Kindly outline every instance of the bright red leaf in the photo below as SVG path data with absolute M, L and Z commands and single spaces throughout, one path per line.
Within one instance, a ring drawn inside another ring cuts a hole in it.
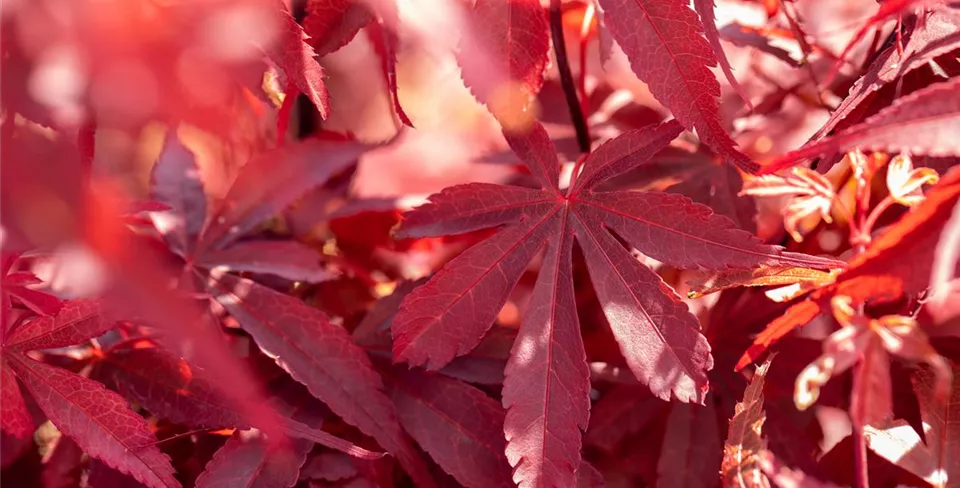
M 368 9 L 360 3 L 354 0 L 309 0 L 306 4 L 307 14 L 303 21 L 303 29 L 309 37 L 308 42 L 314 49 L 317 56 L 321 57 L 338 50 L 351 41 L 361 29 L 370 23 L 374 19 Z

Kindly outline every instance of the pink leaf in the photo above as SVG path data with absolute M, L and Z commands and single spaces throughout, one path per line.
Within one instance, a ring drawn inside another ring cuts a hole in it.
M 457 58 L 462 70 L 464 83 L 481 103 L 487 104 L 496 115 L 519 113 L 526 109 L 543 84 L 543 73 L 548 61 L 549 40 L 546 10 L 541 5 L 539 0 L 477 0 L 470 14 L 467 31 L 462 38 Z M 501 103 L 510 107 L 508 111 L 500 112 Z
M 199 267 L 224 269 L 228 271 L 272 274 L 292 281 L 319 282 L 329 279 L 331 275 L 324 269 L 320 262 L 320 253 L 313 249 L 296 241 L 288 240 L 262 241 L 246 241 L 235 243 L 224 249 L 205 253 L 196 260 Z
M 902 152 L 913 154 L 939 157 L 960 155 L 960 139 L 954 137 L 960 128 L 960 78 L 953 78 L 947 81 L 929 86 L 902 98 L 865 121 L 838 134 L 804 146 L 781 157 L 762 169 L 762 174 L 769 174 L 795 165 L 805 159 L 855 149 L 881 151 L 894 154 Z
M 309 37 L 308 43 L 315 49 L 317 57 L 322 57 L 338 50 L 350 42 L 363 27 L 371 23 L 373 17 L 368 9 L 355 0 L 308 0 L 306 7 L 307 14 L 303 21 L 303 29 Z
M 312 443 L 305 441 L 296 441 L 289 445 L 267 442 L 258 431 L 237 431 L 207 464 L 205 471 L 197 479 L 196 488 L 231 488 L 240 486 L 250 488 L 290 488 L 297 482 L 299 471 L 312 447 Z
M 174 471 L 169 459 L 155 445 L 156 439 L 147 429 L 146 421 L 132 411 L 122 397 L 105 389 L 101 384 L 59 368 L 47 365 L 19 355 L 11 355 L 7 360 L 47 416 L 64 434 L 69 436 L 90 456 L 102 460 L 113 468 L 130 475 L 150 488 L 180 488 L 180 484 L 174 477 Z
M 169 207 L 170 211 L 153 213 L 151 217 L 156 227 L 161 233 L 172 250 L 184 256 L 190 252 L 197 237 L 203 229 L 207 214 L 207 204 L 203 181 L 193 153 L 181 143 L 175 128 L 168 132 L 163 148 L 152 170 L 151 177 L 150 197 L 152 201 Z
M 709 68 L 717 65 L 717 60 L 712 48 L 704 37 L 703 25 L 686 3 L 678 0 L 599 0 L 605 13 L 604 20 L 613 36 L 629 58 L 635 74 L 648 85 L 652 93 L 672 111 L 677 119 L 688 129 L 696 129 L 700 139 L 731 163 L 746 172 L 753 173 L 760 167 L 736 148 L 736 144 L 722 126 L 718 102 L 721 88 Z
M 500 404 L 479 390 L 462 382 L 440 375 L 395 369 L 391 374 L 390 390 L 402 425 L 442 468 L 453 476 L 464 486 L 481 488 L 499 486 L 512 487 L 509 465 L 504 454 L 505 444 L 503 434 L 504 411 Z
M 321 184 L 356 163 L 358 158 L 369 147 L 352 141 L 334 141 L 306 140 L 295 144 L 288 144 L 278 149 L 261 154 L 248 162 L 236 179 L 203 237 L 201 249 L 218 249 L 235 240 L 264 220 L 273 216 L 309 190 Z
M 391 402 L 382 391 L 382 382 L 364 352 L 352 342 L 350 335 L 341 327 L 330 323 L 324 314 L 293 297 L 268 289 L 252 281 L 225 275 L 208 286 L 209 291 L 256 341 L 258 345 L 295 379 L 305 385 L 314 396 L 321 400 L 346 421 L 372 437 L 397 458 L 412 477 L 422 486 L 430 487 L 434 485 L 425 464 L 402 431 Z
M 750 110 L 754 110 L 750 100 L 735 77 L 726 55 L 720 42 L 721 37 L 716 24 L 715 11 L 715 0 L 694 0 L 694 8 L 700 16 L 704 29 L 705 36 L 713 49 L 722 71 L 731 86 L 745 103 Z

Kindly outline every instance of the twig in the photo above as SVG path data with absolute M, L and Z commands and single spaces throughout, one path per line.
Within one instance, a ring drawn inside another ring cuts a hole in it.
M 581 108 L 570 66 L 563 34 L 561 0 L 551 0 L 550 7 L 550 28 L 562 87 L 576 133 L 579 148 L 582 153 L 590 153 L 590 137 L 587 123 Z

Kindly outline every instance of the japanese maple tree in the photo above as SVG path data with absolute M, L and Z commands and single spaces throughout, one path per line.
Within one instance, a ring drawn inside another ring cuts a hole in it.
M 46 0 L 5 3 L 1 22 L 0 221 L 0 479 L 12 486 L 103 487 L 631 487 L 959 486 L 960 471 L 960 3 L 951 1 L 565 0 Z

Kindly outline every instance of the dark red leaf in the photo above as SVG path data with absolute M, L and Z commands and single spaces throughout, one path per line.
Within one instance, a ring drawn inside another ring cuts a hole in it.
M 112 351 L 105 358 L 117 387 L 128 399 L 143 406 L 155 415 L 188 426 L 198 428 L 211 428 L 224 427 L 247 428 L 252 426 L 241 409 L 231 403 L 229 399 L 201 369 L 192 368 L 186 362 L 159 348 L 136 348 Z M 359 448 L 351 443 L 287 417 L 273 419 L 289 436 L 312 441 L 360 458 L 377 459 L 382 455 Z
M 490 327 L 529 262 L 546 243 L 547 249 L 540 275 L 505 369 L 503 400 L 508 409 L 504 431 L 508 440 L 507 452 L 517 483 L 573 485 L 579 460 L 579 431 L 587 426 L 589 374 L 576 315 L 570 252 L 575 237 L 584 252 L 594 287 L 632 373 L 650 386 L 655 396 L 702 402 L 707 388 L 706 372 L 713 366 L 709 345 L 699 331 L 699 322 L 660 277 L 641 264 L 615 239 L 610 230 L 651 257 L 680 268 L 747 268 L 788 263 L 821 268 L 843 266 L 837 261 L 784 252 L 778 247 L 764 245 L 749 233 L 735 229 L 731 221 L 680 195 L 626 191 L 598 192 L 590 187 L 640 164 L 663 148 L 680 129 L 673 122 L 629 133 L 604 145 L 584 162 L 582 187 L 575 186 L 562 194 L 547 178 L 558 163 L 554 150 L 546 149 L 542 130 L 507 137 L 544 188 L 540 191 L 493 185 L 468 185 L 447 189 L 408 217 L 414 236 L 465 232 L 502 224 L 512 224 L 453 259 L 427 283 L 406 296 L 392 324 L 395 358 L 436 370 L 473 349 Z
M 640 431 L 663 411 L 668 404 L 653 396 L 640 385 L 616 385 L 595 403 L 591 410 L 591 422 L 584 439 L 586 443 L 612 453 L 624 438 Z
M 954 136 L 960 127 L 960 78 L 953 79 L 930 86 L 899 99 L 891 105 L 863 122 L 835 135 L 807 145 L 789 153 L 762 168 L 761 174 L 769 174 L 795 165 L 805 159 L 855 149 L 881 151 L 894 154 L 902 152 L 938 157 L 960 155 L 960 144 Z
M 381 445 L 397 458 L 412 477 L 422 486 L 433 486 L 433 480 L 427 472 L 425 464 L 402 431 L 392 404 L 382 391 L 382 382 L 364 352 L 352 342 L 351 337 L 342 327 L 332 324 L 324 314 L 293 297 L 268 289 L 252 281 L 224 275 L 207 287 L 214 297 L 256 341 L 258 345 L 295 379 L 305 385 L 314 396 L 321 400 L 346 421 L 377 440 Z
M 130 410 L 126 401 L 118 395 L 107 390 L 101 384 L 62 369 L 50 366 L 19 355 L 13 354 L 7 360 L 47 416 L 60 431 L 69 436 L 89 455 L 102 460 L 113 468 L 130 475 L 151 488 L 172 488 L 181 486 L 174 476 L 174 471 L 169 459 L 155 445 L 156 439 L 147 429 L 146 421 Z
M 850 416 L 855 426 L 878 425 L 893 418 L 893 407 L 892 388 L 890 374 L 890 359 L 879 337 L 872 337 L 864 347 L 858 364 L 855 370 L 851 394 Z
M 667 422 L 666 430 L 658 464 L 658 486 L 667 487 L 711 487 L 720 485 L 719 473 L 722 457 L 722 444 L 719 434 L 716 415 L 713 405 L 708 402 L 706 406 L 678 403 L 674 404 Z
M 258 431 L 237 431 L 207 464 L 205 471 L 197 479 L 196 488 L 231 488 L 240 486 L 250 488 L 290 488 L 296 483 L 300 469 L 312 447 L 312 443 L 308 441 L 295 441 L 291 444 L 286 445 L 268 442 Z
M 504 411 L 500 404 L 479 390 L 462 382 L 441 375 L 395 369 L 390 374 L 389 386 L 399 419 L 404 428 L 433 459 L 464 486 L 481 488 L 499 486 L 508 487 L 512 486 L 510 467 L 504 454 L 505 443 L 503 435 Z
M 922 22 L 918 19 L 912 21 L 913 29 L 901 53 L 895 45 L 891 45 L 878 56 L 850 89 L 848 94 L 821 129 L 811 137 L 811 141 L 818 141 L 838 127 L 867 100 L 884 86 L 925 65 L 935 57 L 960 47 L 960 12 L 953 9 L 944 8 L 940 10 L 931 12 L 923 18 Z
M 259 240 L 234 243 L 222 250 L 217 250 L 205 253 L 197 259 L 196 264 L 201 267 L 222 269 L 226 271 L 262 273 L 275 275 L 292 281 L 315 282 L 324 281 L 332 277 L 320 263 L 320 253 L 313 249 L 296 241 L 288 240 L 265 241 Z
M 696 129 L 700 138 L 726 160 L 749 173 L 755 173 L 759 166 L 736 148 L 736 144 L 723 128 L 717 99 L 720 94 L 720 87 L 710 69 L 718 64 L 713 50 L 704 36 L 703 25 L 686 3 L 679 0 L 599 0 L 605 12 L 604 19 L 614 38 L 630 59 L 632 68 L 638 77 L 648 85 L 652 93 L 672 111 L 677 119 L 688 129 Z
M 354 0 L 309 0 L 306 4 L 307 14 L 303 21 L 303 29 L 309 37 L 308 43 L 315 49 L 317 57 L 322 57 L 338 50 L 350 42 L 362 28 L 370 23 L 374 19 L 368 9 Z

